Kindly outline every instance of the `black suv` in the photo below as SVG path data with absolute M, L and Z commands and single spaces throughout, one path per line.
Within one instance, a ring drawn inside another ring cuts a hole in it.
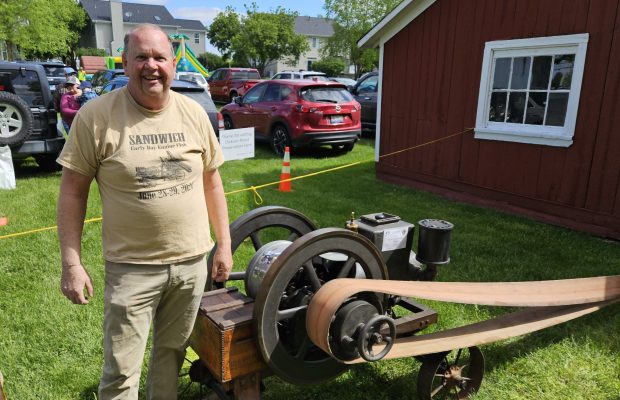
M 50 89 L 53 94 L 57 87 L 65 83 L 66 79 L 65 70 L 66 66 L 63 62 L 46 61 L 44 62 L 36 62 L 44 67 Z
M 61 168 L 55 161 L 66 141 L 57 128 L 57 115 L 53 104 L 53 100 L 44 68 L 39 64 L 20 62 L 0 62 L 0 146 L 10 146 L 14 159 L 21 159 L 33 155 L 41 168 L 47 170 L 57 170 Z

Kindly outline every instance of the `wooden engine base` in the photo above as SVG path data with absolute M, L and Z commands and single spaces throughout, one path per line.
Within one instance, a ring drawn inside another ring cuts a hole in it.
M 240 400 L 251 400 L 260 398 L 260 381 L 268 373 L 268 369 L 261 356 L 252 333 L 253 299 L 240 293 L 237 288 L 232 287 L 205 292 L 202 299 L 200 308 L 190 340 L 190 344 L 215 380 L 227 392 L 232 391 L 234 398 Z

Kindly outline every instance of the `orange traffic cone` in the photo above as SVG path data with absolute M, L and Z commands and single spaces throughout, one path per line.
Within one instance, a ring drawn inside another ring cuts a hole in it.
M 291 183 L 290 178 L 291 180 L 290 165 L 290 155 L 289 146 L 285 147 L 285 151 L 283 160 L 279 186 L 279 191 L 284 192 L 291 192 Z

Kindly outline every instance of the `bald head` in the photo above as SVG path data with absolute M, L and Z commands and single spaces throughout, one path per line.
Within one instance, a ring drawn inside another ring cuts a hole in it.
M 134 38 L 143 32 L 150 32 L 163 37 L 169 44 L 170 50 L 170 54 L 174 57 L 174 51 L 170 40 L 166 32 L 157 25 L 145 23 L 146 24 L 140 24 L 133 29 L 128 32 L 124 37 L 124 44 L 123 53 L 129 53 L 130 46 L 132 37 Z

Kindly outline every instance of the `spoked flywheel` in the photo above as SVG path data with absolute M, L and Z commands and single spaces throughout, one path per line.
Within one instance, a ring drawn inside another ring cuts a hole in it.
M 255 209 L 242 215 L 230 224 L 231 244 L 233 256 L 239 247 L 248 239 L 250 240 L 255 252 L 266 243 L 279 239 L 292 241 L 308 233 L 317 229 L 314 223 L 298 211 L 289 208 L 277 206 L 268 206 Z M 205 290 L 209 291 L 215 286 L 223 287 L 223 284 L 215 285 L 211 278 L 213 258 L 216 248 L 215 246 L 207 258 L 208 272 L 208 277 Z M 232 272 L 228 280 L 244 280 L 245 272 Z
M 449 352 L 432 354 L 421 357 L 422 363 L 418 376 L 418 392 L 420 400 L 440 399 L 461 400 L 466 399 L 480 388 L 484 373 L 484 356 L 478 347 L 473 346 L 465 349 L 460 349 Z
M 307 335 L 306 324 L 306 310 L 313 296 L 327 281 L 338 278 L 387 279 L 387 269 L 381 256 L 375 246 L 367 239 L 351 231 L 335 228 L 327 228 L 314 231 L 298 239 L 286 248 L 274 262 L 266 273 L 256 296 L 254 308 L 254 320 L 257 343 L 264 359 L 274 373 L 286 381 L 296 384 L 313 384 L 336 377 L 346 369 L 347 365 L 338 361 L 313 344 Z M 382 311 L 382 298 L 374 294 L 364 293 L 367 302 L 375 306 L 379 315 Z

